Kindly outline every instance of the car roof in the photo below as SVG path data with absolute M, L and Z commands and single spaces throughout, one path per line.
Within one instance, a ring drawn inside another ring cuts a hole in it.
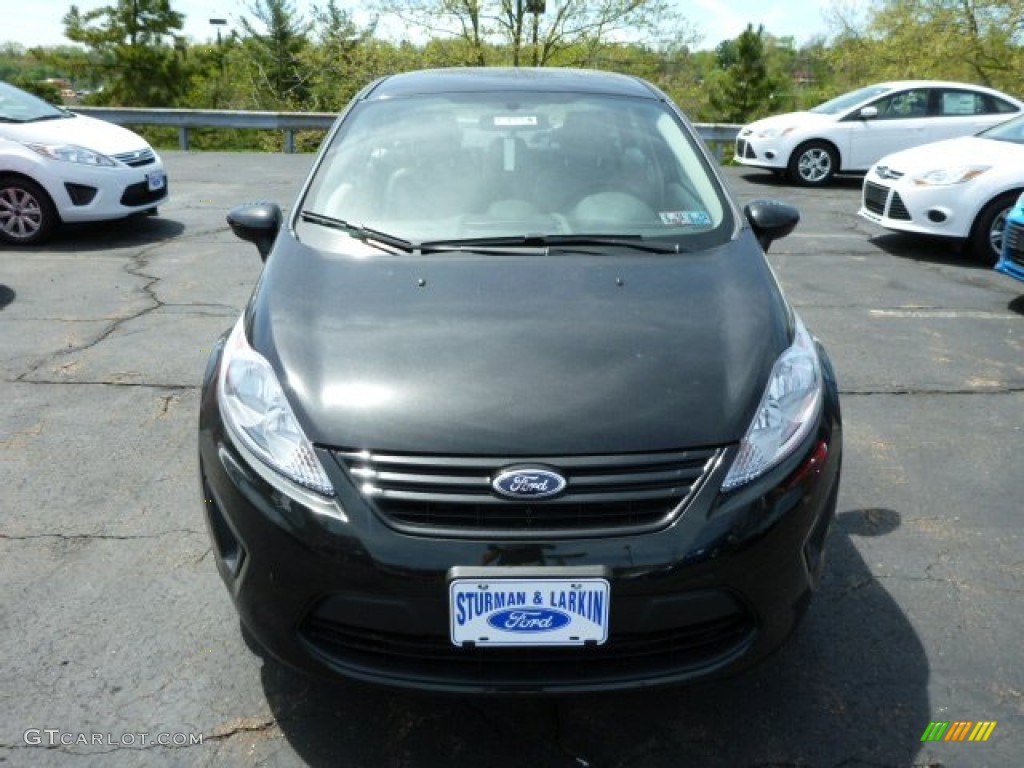
M 895 89 L 900 89 L 914 87 L 937 87 L 960 88 L 970 89 L 999 95 L 1008 96 L 1016 100 L 1013 96 L 997 89 L 991 87 L 973 83 L 942 80 L 900 80 L 898 81 L 887 81 L 874 84 L 877 86 L 889 87 Z
M 635 77 L 604 71 L 562 68 L 468 67 L 464 68 L 430 69 L 400 73 L 385 77 L 375 83 L 364 95 L 364 99 L 373 100 L 415 95 L 461 92 L 491 92 L 495 91 L 588 93 L 656 99 L 664 97 L 649 84 Z

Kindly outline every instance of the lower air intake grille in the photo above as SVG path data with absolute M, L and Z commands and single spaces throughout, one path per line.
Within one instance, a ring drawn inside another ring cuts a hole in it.
M 149 190 L 146 182 L 141 182 L 127 186 L 120 200 L 122 205 L 129 207 L 136 207 L 159 202 L 167 196 L 168 192 L 166 183 L 161 189 L 153 191 Z
M 898 193 L 894 193 L 890 202 L 889 215 L 890 219 L 903 220 L 909 221 L 912 218 L 902 199 Z
M 1018 265 L 1024 267 L 1024 225 L 1018 222 L 1010 221 L 1007 225 L 1004 236 L 1005 256 Z
M 377 675 L 476 687 L 483 685 L 514 688 L 545 688 L 586 684 L 598 684 L 671 673 L 683 675 L 740 654 L 753 640 L 756 630 L 749 614 L 740 611 L 678 627 L 644 633 L 612 633 L 605 645 L 585 647 L 470 648 L 453 646 L 446 637 L 370 630 L 310 616 L 300 628 L 300 635 L 321 657 L 340 666 L 368 671 Z
M 879 216 L 883 216 L 888 195 L 888 188 L 871 182 L 864 183 L 863 194 L 863 204 L 866 209 Z

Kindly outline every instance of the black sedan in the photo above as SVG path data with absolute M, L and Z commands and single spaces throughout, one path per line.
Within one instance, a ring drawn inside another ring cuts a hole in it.
M 640 79 L 607 73 L 549 69 L 451 69 L 388 76 L 366 87 L 338 117 L 289 216 L 270 202 L 240 207 L 227 217 L 237 235 L 256 244 L 266 264 L 249 304 L 211 356 L 204 380 L 198 438 L 202 497 L 219 567 L 246 629 L 275 657 L 304 670 L 426 690 L 503 693 L 589 691 L 685 682 L 740 668 L 775 650 L 796 626 L 818 581 L 839 487 L 842 426 L 836 385 L 828 357 L 781 294 L 763 251 L 797 225 L 798 211 L 782 203 L 757 200 L 740 212 L 694 128 L 662 92 Z

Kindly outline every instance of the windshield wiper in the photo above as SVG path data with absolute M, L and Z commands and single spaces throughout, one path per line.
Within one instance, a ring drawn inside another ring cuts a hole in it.
M 59 119 L 69 118 L 74 116 L 69 112 L 64 112 L 57 114 L 52 114 L 40 116 L 21 121 L 27 123 L 31 123 Z
M 300 213 L 301 220 L 322 226 L 346 232 L 354 238 L 370 244 L 379 246 L 383 245 L 405 252 L 410 253 L 418 249 L 417 245 L 408 240 L 383 232 L 362 226 L 353 224 L 337 218 L 311 211 L 305 210 Z
M 438 241 L 428 241 L 420 244 L 421 250 L 477 250 L 481 248 L 520 247 L 524 246 L 538 248 L 553 249 L 586 246 L 625 248 L 653 253 L 669 254 L 682 252 L 678 244 L 645 240 L 642 235 L 553 234 L 530 234 L 521 236 L 485 237 Z

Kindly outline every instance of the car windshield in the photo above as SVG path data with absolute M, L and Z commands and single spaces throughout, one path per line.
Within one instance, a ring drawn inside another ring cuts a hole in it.
M 865 101 L 881 95 L 891 90 L 890 86 L 875 85 L 862 88 L 839 96 L 810 109 L 810 112 L 833 115 L 843 112 Z
M 1024 144 L 1024 116 L 1020 116 L 1009 120 L 987 129 L 977 134 L 978 136 L 983 138 L 1014 143 Z
M 0 82 L 0 122 L 30 122 L 40 120 L 67 117 L 69 113 L 52 105 L 41 99 L 6 83 Z
M 657 100 L 580 94 L 507 92 L 440 94 L 361 102 L 353 109 L 323 155 L 301 207 L 305 224 L 326 224 L 326 216 L 356 232 L 372 230 L 415 243 L 495 242 L 519 238 L 549 245 L 560 236 L 588 235 L 598 247 L 600 238 L 693 238 L 723 242 L 731 236 L 731 218 L 721 191 L 694 136 L 669 108 Z M 698 242 L 673 249 L 690 250 L 710 244 Z M 576 237 L 561 244 L 587 245 Z

